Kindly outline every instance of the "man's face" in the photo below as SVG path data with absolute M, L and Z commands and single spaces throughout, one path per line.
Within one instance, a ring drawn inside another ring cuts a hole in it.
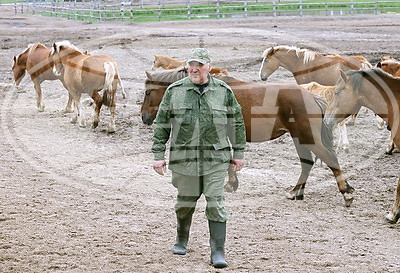
M 208 75 L 211 69 L 211 63 L 209 63 L 203 64 L 196 61 L 193 61 L 188 63 L 188 67 L 189 77 L 192 82 L 196 84 L 203 84 L 207 82 L 208 80 Z

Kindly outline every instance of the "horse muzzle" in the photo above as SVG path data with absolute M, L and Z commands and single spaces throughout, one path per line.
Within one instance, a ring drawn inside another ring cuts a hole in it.
M 152 125 L 154 120 L 154 117 L 150 114 L 146 112 L 147 113 L 142 114 L 141 117 L 143 123 L 147 125 Z

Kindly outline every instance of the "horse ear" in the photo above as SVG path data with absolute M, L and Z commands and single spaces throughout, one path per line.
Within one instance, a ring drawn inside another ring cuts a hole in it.
M 53 43 L 52 48 L 53 48 L 53 52 L 56 52 L 57 50 L 57 48 L 56 43 Z
M 382 67 L 381 62 L 381 61 L 377 63 L 376 67 L 381 68 Z
M 145 72 L 147 76 L 147 77 L 149 80 L 153 80 L 153 78 L 152 74 L 148 71 L 146 70 Z
M 343 80 L 346 84 L 347 83 L 349 78 L 342 69 L 341 71 L 340 69 L 340 76 Z

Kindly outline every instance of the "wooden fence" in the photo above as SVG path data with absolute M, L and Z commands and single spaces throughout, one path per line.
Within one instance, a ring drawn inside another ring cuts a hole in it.
M 16 13 L 38 14 L 91 22 L 102 21 L 120 21 L 129 22 L 175 20 L 227 18 L 258 16 L 278 16 L 283 15 L 287 16 L 320 15 L 320 16 L 362 14 L 374 14 L 390 12 L 400 13 L 400 1 L 356 0 L 272 0 L 265 1 L 259 0 L 226 1 L 218 0 L 134 0 L 130 1 L 102 0 L 34 0 L 27 1 L 15 0 L 14 5 Z

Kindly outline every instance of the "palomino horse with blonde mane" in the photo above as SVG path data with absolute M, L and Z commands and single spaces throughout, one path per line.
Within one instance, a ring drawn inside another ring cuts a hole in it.
M 107 132 L 111 133 L 115 131 L 115 118 L 116 96 L 116 91 L 119 80 L 118 68 L 114 60 L 110 57 L 106 55 L 86 55 L 68 41 L 53 43 L 52 54 L 55 62 L 54 71 L 57 75 L 63 74 L 65 85 L 75 105 L 75 115 L 70 122 L 77 123 L 83 127 L 86 125 L 81 108 L 80 100 L 82 93 L 87 93 L 95 101 L 95 111 L 93 119 L 93 128 L 97 128 L 99 121 L 100 109 L 103 104 L 109 107 L 111 116 Z M 101 97 L 99 92 L 104 92 Z
M 328 126 L 332 126 L 339 122 L 348 116 L 359 111 L 361 106 L 365 106 L 381 117 L 387 122 L 391 129 L 391 136 L 398 149 L 400 146 L 400 132 L 399 128 L 400 116 L 400 78 L 396 78 L 389 74 L 378 68 L 368 69 L 369 70 L 360 71 L 354 70 L 345 72 L 341 71 L 340 77 L 336 86 L 334 99 L 327 109 L 325 119 L 324 119 Z M 397 193 L 395 202 L 391 211 L 386 217 L 389 222 L 396 223 L 400 217 L 400 178 L 397 185 Z
M 262 55 L 263 59 L 259 73 L 260 78 L 264 81 L 268 79 L 269 76 L 281 66 L 290 71 L 298 84 L 305 84 L 313 81 L 322 85 L 331 86 L 335 85 L 337 80 L 339 77 L 339 71 L 341 70 L 345 71 L 353 69 L 353 70 L 372 67 L 370 63 L 362 56 L 343 57 L 338 55 L 328 55 L 326 56 L 308 49 L 301 49 L 296 47 L 282 46 L 278 46 L 274 47 L 271 47 L 265 50 Z
M 27 71 L 34 85 L 34 88 L 36 91 L 37 106 L 40 112 L 44 111 L 43 94 L 42 96 L 41 84 L 43 81 L 50 80 L 60 80 L 65 87 L 62 75 L 54 75 L 53 70 L 53 65 L 52 58 L 50 58 L 51 49 L 40 43 L 34 43 L 36 44 L 31 44 L 21 53 L 17 56 L 14 56 L 12 68 L 15 84 L 18 86 L 25 75 Z M 64 112 L 73 112 L 72 104 L 72 100 L 70 96 Z
M 270 85 L 259 83 L 247 83 L 228 76 L 220 76 L 219 78 L 227 83 L 232 89 L 241 106 L 245 124 L 247 141 L 252 142 L 260 142 L 275 139 L 287 133 L 292 136 L 301 164 L 301 174 L 296 185 L 288 194 L 289 199 L 303 199 L 305 185 L 314 162 L 312 153 L 325 162 L 332 171 L 336 179 L 339 190 L 343 195 L 346 207 L 350 205 L 353 199 L 352 194 L 354 190 L 347 182 L 343 174 L 332 145 L 332 133 L 323 122 L 323 116 L 326 105 L 325 100 L 312 94 L 303 88 L 295 84 L 275 85 Z M 168 85 L 177 80 L 186 76 L 186 71 L 172 71 L 153 74 L 147 73 L 147 78 L 145 82 L 145 95 L 141 111 L 142 121 L 150 126 L 155 118 L 161 100 Z

